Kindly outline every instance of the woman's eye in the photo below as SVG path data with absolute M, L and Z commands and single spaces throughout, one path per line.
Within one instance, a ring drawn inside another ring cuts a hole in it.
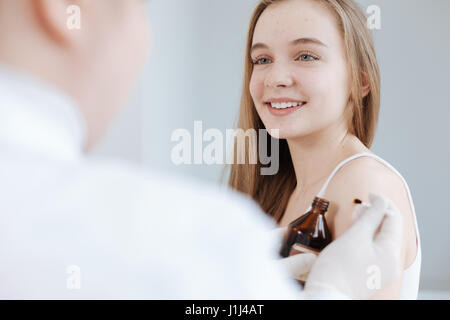
M 263 65 L 271 62 L 270 59 L 266 58 L 262 58 L 255 60 L 253 63 L 257 65 Z
M 319 59 L 317 58 L 316 57 L 309 54 L 302 54 L 298 59 L 298 60 L 303 61 L 314 61 Z

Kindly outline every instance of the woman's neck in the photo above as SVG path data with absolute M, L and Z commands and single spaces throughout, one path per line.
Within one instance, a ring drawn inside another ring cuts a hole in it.
M 289 147 L 297 181 L 296 193 L 302 193 L 320 181 L 325 179 L 339 162 L 357 152 L 363 152 L 368 150 L 357 137 L 349 133 L 347 129 L 342 126 L 340 128 L 330 127 L 319 132 L 306 136 L 287 140 Z

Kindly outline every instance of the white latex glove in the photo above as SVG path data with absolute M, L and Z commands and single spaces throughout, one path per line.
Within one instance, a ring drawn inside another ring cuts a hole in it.
M 353 216 L 357 220 L 349 230 L 322 250 L 312 267 L 304 288 L 306 294 L 317 295 L 318 292 L 340 292 L 353 299 L 368 299 L 399 276 L 401 272 L 400 263 L 400 257 L 402 238 L 402 220 L 400 212 L 389 199 L 379 194 L 370 193 L 369 197 L 371 205 L 367 206 L 359 204 L 355 210 Z M 376 233 L 380 226 L 380 231 Z
M 317 257 L 317 256 L 311 253 L 302 253 L 294 255 L 288 257 L 279 259 L 277 262 L 283 268 L 288 270 L 294 279 L 299 280 L 304 280 L 309 272 Z M 280 248 L 282 243 L 283 237 L 287 230 L 287 227 L 281 227 L 283 228 L 278 228 L 271 231 L 271 236 L 275 237 L 275 243 L 278 243 Z

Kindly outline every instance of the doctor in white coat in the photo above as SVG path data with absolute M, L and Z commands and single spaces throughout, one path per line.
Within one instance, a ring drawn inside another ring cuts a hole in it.
M 359 206 L 358 219 L 348 232 L 330 245 L 316 258 L 307 254 L 280 260 L 277 254 L 282 232 L 253 202 L 241 195 L 192 182 L 145 171 L 123 163 L 90 160 L 84 156 L 98 141 L 124 101 L 146 55 L 148 27 L 141 0 L 0 0 L 0 299 L 110 299 L 299 299 L 368 298 L 378 289 L 368 285 L 367 267 L 376 265 L 379 271 L 379 288 L 388 284 L 401 272 L 395 268 L 400 255 L 401 219 L 392 203 L 381 195 L 371 195 L 371 207 Z M 75 4 L 81 13 L 81 28 L 69 28 L 66 9 Z M 299 275 L 311 271 L 304 292 L 293 279 Z M 351 251 L 367 253 L 350 258 L 342 259 L 343 253 Z

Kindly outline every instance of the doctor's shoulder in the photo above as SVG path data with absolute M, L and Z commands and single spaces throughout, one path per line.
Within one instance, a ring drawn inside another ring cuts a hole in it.
M 184 220 L 195 219 L 191 224 L 198 221 L 220 223 L 224 227 L 238 223 L 242 225 L 251 225 L 265 229 L 277 227 L 261 210 L 257 204 L 247 196 L 219 185 L 188 177 L 146 169 L 125 162 L 108 160 L 106 161 L 87 161 L 82 174 L 82 182 L 91 192 L 99 193 L 100 199 L 105 199 L 108 205 L 115 203 L 116 208 L 122 208 L 128 212 L 135 211 L 156 216 L 168 223 L 179 223 Z

